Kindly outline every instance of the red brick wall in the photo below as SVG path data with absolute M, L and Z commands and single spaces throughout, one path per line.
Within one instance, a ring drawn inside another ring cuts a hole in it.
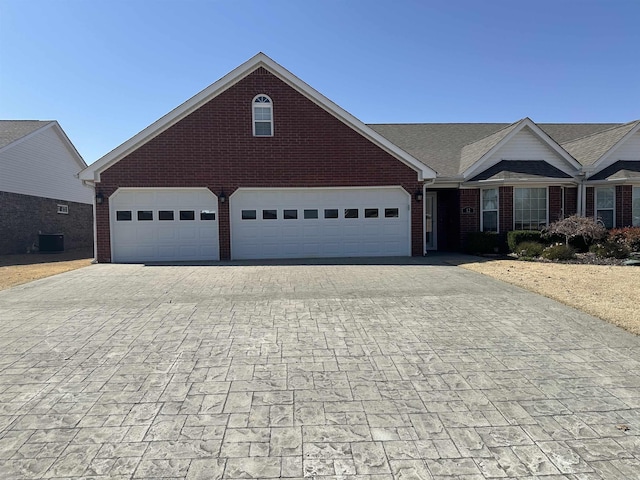
M 513 230 L 513 187 L 509 186 L 504 186 L 499 188 L 499 233 L 504 233 Z
M 292 187 L 400 185 L 412 195 L 420 186 L 416 172 L 376 146 L 267 71 L 260 68 L 102 173 L 97 189 L 107 197 L 119 187 L 207 187 L 217 194 L 223 189 L 228 198 L 238 187 Z M 260 92 L 269 95 L 273 101 L 274 137 L 253 137 L 251 101 Z M 98 261 L 110 262 L 108 203 L 107 198 L 97 211 L 98 233 Z M 421 204 L 412 200 L 412 255 L 423 255 L 423 215 Z M 220 253 L 222 259 L 230 258 L 229 202 L 219 205 Z
M 459 197 L 460 219 L 460 237 L 461 245 L 464 245 L 468 234 L 472 232 L 478 232 L 480 229 L 480 189 L 461 189 Z M 462 213 L 465 208 L 471 208 L 474 213 Z
M 632 225 L 632 185 L 620 185 L 616 187 L 616 227 L 624 227 Z
M 562 188 L 559 186 L 549 186 L 548 190 L 548 194 L 549 212 L 548 211 L 549 223 L 554 222 L 563 218 L 562 205 Z
M 578 189 L 574 187 L 565 187 L 564 191 L 565 197 L 565 201 L 564 212 L 565 218 L 576 214 L 578 207 L 577 201 L 578 193 Z
M 585 198 L 586 203 L 586 207 L 585 216 L 593 218 L 595 213 L 594 207 L 594 187 L 586 187 Z

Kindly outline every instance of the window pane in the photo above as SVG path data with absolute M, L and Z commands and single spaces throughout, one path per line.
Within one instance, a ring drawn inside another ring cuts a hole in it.
M 498 215 L 497 211 L 484 211 L 483 214 L 483 232 L 497 232 L 497 221 Z
M 378 218 L 379 211 L 375 208 L 366 208 L 365 211 L 365 218 Z
M 603 222 L 605 227 L 608 229 L 610 229 L 614 227 L 614 218 L 613 211 L 612 209 L 608 209 L 606 210 L 597 210 L 597 218 Z
M 318 210 L 316 209 L 305 209 L 304 212 L 304 219 L 317 219 L 318 217 Z
M 497 210 L 498 206 L 498 189 L 488 189 L 482 191 L 483 197 L 483 210 Z
M 399 215 L 399 209 L 397 208 L 385 208 L 385 218 L 397 218 Z
M 269 122 L 260 122 L 256 121 L 255 124 L 255 135 L 258 136 L 271 136 L 272 134 L 271 127 L 271 123 Z
M 195 211 L 192 210 L 186 211 L 181 210 L 180 213 L 180 220 L 184 220 L 188 221 L 191 220 L 195 220 Z
M 298 217 L 298 211 L 293 209 L 286 209 L 288 210 L 284 210 L 283 217 L 285 219 L 297 219 Z
M 205 221 L 214 221 L 215 219 L 215 212 L 211 211 L 204 210 L 200 212 L 200 220 Z
M 632 206 L 632 222 L 633 226 L 640 226 L 640 187 L 633 187 Z
M 596 189 L 596 208 L 601 209 L 613 209 L 614 207 L 615 192 L 614 187 L 600 187 Z
M 256 219 L 256 210 L 242 210 L 242 219 L 245 220 L 251 220 Z
M 137 217 L 138 221 L 148 221 L 153 220 L 153 212 L 151 211 L 137 211 Z
M 547 211 L 546 203 L 547 201 L 547 192 L 546 188 L 516 188 L 514 191 L 514 228 L 517 230 L 538 230 L 546 225 Z
M 262 213 L 262 218 L 266 220 L 277 219 L 277 210 L 263 210 Z
M 116 220 L 119 221 L 131 221 L 132 219 L 132 212 L 130 211 L 117 211 L 116 214 Z
M 172 211 L 168 211 L 162 210 L 158 212 L 158 216 L 159 220 L 165 221 L 168 220 L 174 220 L 174 212 Z
M 345 209 L 344 214 L 344 218 L 352 219 L 354 218 L 358 218 L 358 209 L 356 208 L 354 209 Z
M 338 209 L 325 209 L 324 212 L 324 218 L 327 219 L 331 219 L 338 218 Z

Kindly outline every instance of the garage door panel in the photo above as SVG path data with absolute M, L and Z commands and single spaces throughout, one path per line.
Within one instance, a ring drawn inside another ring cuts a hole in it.
M 401 187 L 383 188 L 371 188 L 359 189 L 239 189 L 230 197 L 232 259 L 255 258 L 280 258 L 357 256 L 410 255 L 410 222 L 409 209 L 411 197 Z M 256 210 L 256 220 L 242 220 L 242 210 Z M 263 219 L 263 210 L 277 210 L 276 219 Z M 297 218 L 284 218 L 284 210 L 296 210 Z M 305 210 L 317 211 L 317 218 L 305 218 Z M 345 212 L 353 213 L 357 209 L 358 218 L 345 218 Z M 329 217 L 337 210 L 339 218 L 325 218 L 325 209 Z M 397 216 L 385 217 L 385 209 L 389 209 L 390 214 L 397 212 Z
M 113 261 L 118 262 L 169 261 L 198 260 L 219 260 L 219 248 L 217 210 L 217 198 L 207 189 L 182 189 L 160 188 L 158 189 L 120 189 L 110 198 L 111 212 L 111 225 Z M 131 221 L 118 221 L 115 212 L 120 210 L 131 211 Z M 152 220 L 139 221 L 137 211 L 152 211 Z M 200 213 L 204 210 L 215 213 L 215 220 L 201 220 Z M 180 220 L 180 211 L 192 212 L 193 220 Z M 159 220 L 159 211 L 170 212 L 174 219 Z

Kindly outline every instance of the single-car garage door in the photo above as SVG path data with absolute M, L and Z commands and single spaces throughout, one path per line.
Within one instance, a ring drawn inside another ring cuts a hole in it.
M 231 233 L 231 253 L 233 259 L 388 256 L 409 256 L 411 251 L 410 196 L 402 187 L 376 187 L 372 188 L 240 189 L 230 197 Z
M 182 261 L 219 260 L 218 199 L 212 192 L 205 188 L 155 188 L 137 189 L 121 188 L 110 197 L 110 219 L 112 247 L 112 261 L 117 262 Z

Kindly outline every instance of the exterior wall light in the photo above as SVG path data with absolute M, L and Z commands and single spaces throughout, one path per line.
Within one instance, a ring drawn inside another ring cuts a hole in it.
M 99 205 L 103 204 L 104 199 L 104 195 L 100 192 L 99 191 L 96 195 L 95 200 L 96 200 L 96 204 Z
M 225 203 L 226 199 L 226 196 L 223 189 L 221 189 L 221 193 L 220 193 L 219 197 L 218 197 L 221 203 Z
M 423 193 L 422 190 L 416 190 L 414 194 L 415 200 L 418 202 L 422 201 L 423 197 Z

